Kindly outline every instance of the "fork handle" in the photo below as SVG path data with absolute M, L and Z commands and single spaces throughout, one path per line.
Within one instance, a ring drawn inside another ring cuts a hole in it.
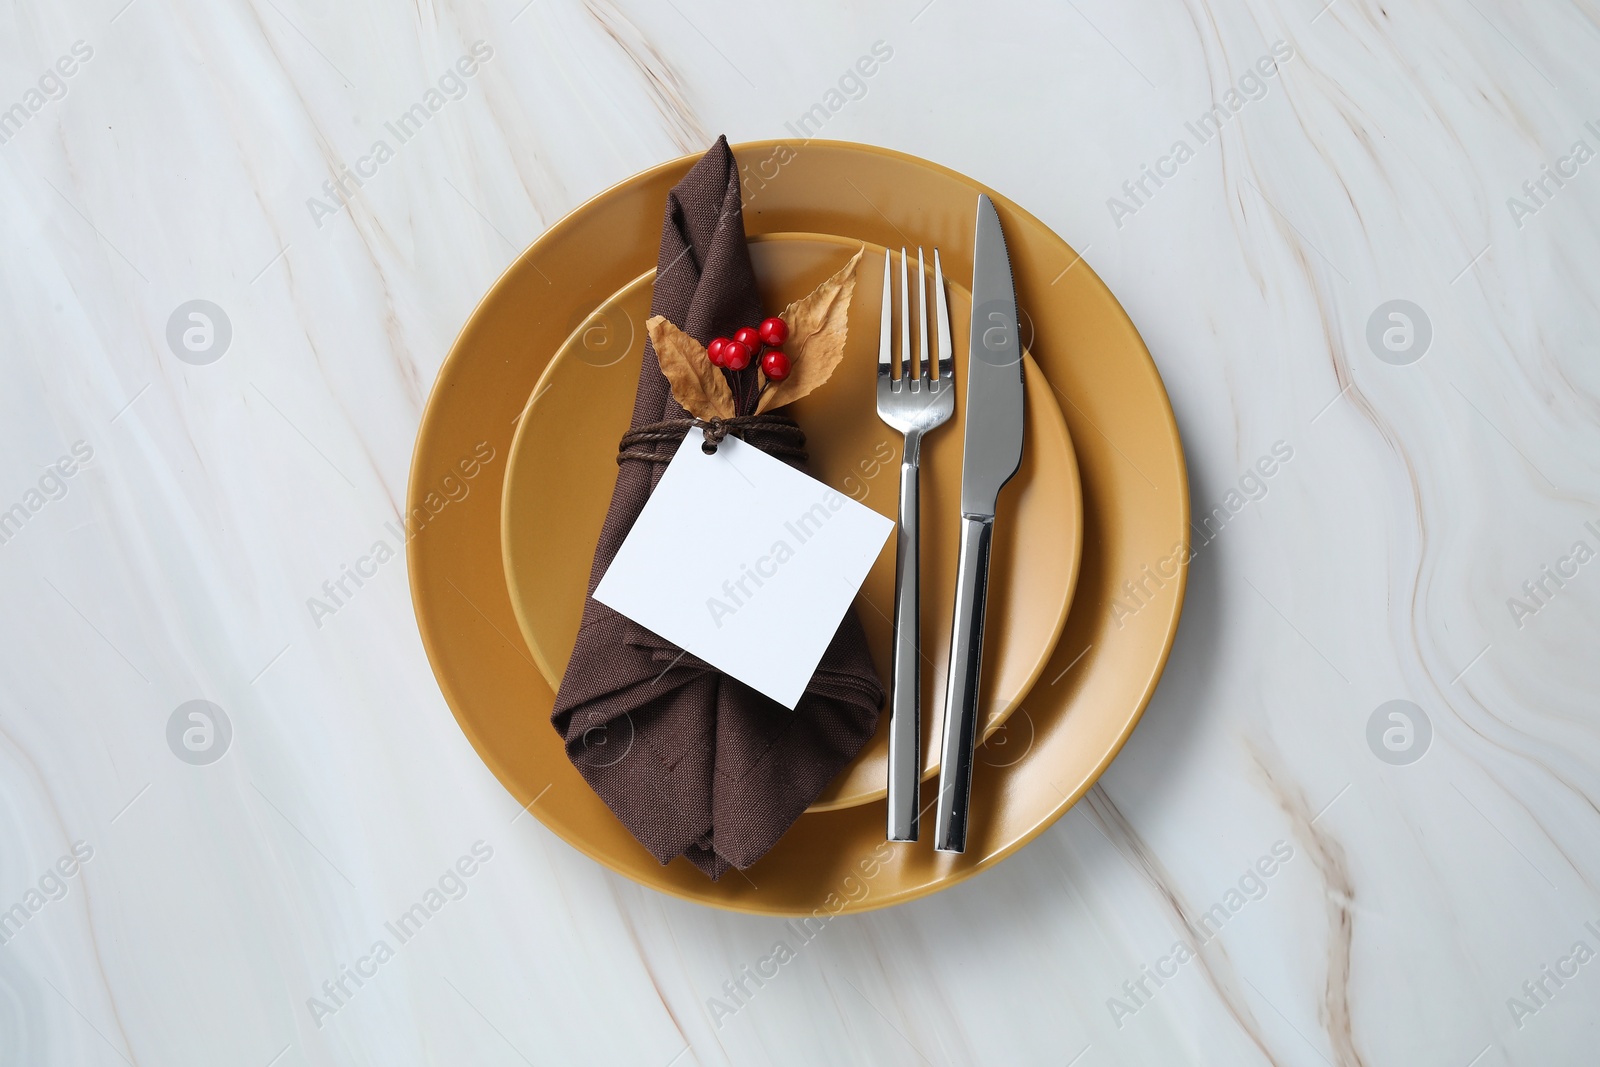
M 919 494 L 919 435 L 908 433 L 901 467 L 894 614 L 891 714 L 889 726 L 887 840 L 901 842 L 916 842 L 919 834 L 919 788 L 922 765 L 920 729 Z

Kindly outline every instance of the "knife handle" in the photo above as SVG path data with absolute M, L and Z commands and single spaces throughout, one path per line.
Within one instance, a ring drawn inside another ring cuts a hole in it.
M 960 853 L 966 848 L 972 770 L 993 518 L 963 515 L 943 731 L 942 756 L 936 816 L 935 847 L 937 851 Z
M 901 471 L 900 490 L 900 518 L 897 543 L 891 716 L 889 724 L 887 841 L 914 842 L 919 836 L 919 786 L 922 766 L 920 726 L 919 458 L 915 440 L 908 434 Z

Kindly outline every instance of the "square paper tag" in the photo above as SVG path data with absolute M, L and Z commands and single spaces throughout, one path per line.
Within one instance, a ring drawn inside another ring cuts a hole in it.
M 792 710 L 800 699 L 824 652 L 893 527 L 894 522 L 731 435 L 709 456 L 702 451 L 703 434 L 690 430 L 595 591 L 595 599 Z

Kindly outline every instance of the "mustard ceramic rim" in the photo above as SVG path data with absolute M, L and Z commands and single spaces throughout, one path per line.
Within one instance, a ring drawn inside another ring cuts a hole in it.
M 960 857 L 933 853 L 929 840 L 905 847 L 884 844 L 881 803 L 804 816 L 765 859 L 714 884 L 682 860 L 661 867 L 626 832 L 564 759 L 547 717 L 552 694 L 520 642 L 499 559 L 499 497 L 513 424 L 549 355 L 571 331 L 570 308 L 591 307 L 652 265 L 666 191 L 694 163 L 694 156 L 659 165 L 602 193 L 551 227 L 511 265 L 475 309 L 442 366 L 421 421 L 408 491 L 408 568 L 421 637 L 445 699 L 482 759 L 523 806 L 574 847 L 621 874 L 679 898 L 749 913 L 830 917 L 917 899 L 992 867 L 1042 832 L 1088 789 L 1125 742 L 1147 704 L 1172 647 L 1187 575 L 1188 494 L 1181 445 L 1160 376 L 1122 307 L 1068 245 L 1008 199 L 949 169 L 888 150 L 833 141 L 736 145 L 746 177 L 746 232 L 807 231 L 848 235 L 878 244 L 940 244 L 950 278 L 970 277 L 972 214 L 977 192 L 990 193 L 1006 229 L 1021 308 L 1036 332 L 1032 349 L 1060 404 L 1076 446 L 1083 489 L 1083 562 L 1064 633 L 1039 683 L 1002 732 L 1012 748 L 987 746 L 975 770 L 970 850 Z M 443 500 L 440 480 L 472 469 L 471 495 Z M 1145 593 L 1113 616 L 1112 603 L 1135 578 Z

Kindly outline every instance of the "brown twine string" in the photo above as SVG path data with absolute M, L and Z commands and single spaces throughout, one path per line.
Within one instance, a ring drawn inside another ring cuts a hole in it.
M 772 436 L 777 440 L 761 449 L 778 458 L 806 462 L 805 435 L 791 419 L 780 415 L 756 414 L 706 420 L 695 418 L 672 419 L 646 425 L 624 435 L 619 443 L 618 463 L 629 460 L 663 464 L 670 462 L 674 453 L 669 451 L 657 452 L 651 446 L 663 442 L 678 442 L 692 429 L 698 427 L 704 430 L 703 451 L 712 455 L 722 440 L 730 434 L 744 440 L 751 429 Z

